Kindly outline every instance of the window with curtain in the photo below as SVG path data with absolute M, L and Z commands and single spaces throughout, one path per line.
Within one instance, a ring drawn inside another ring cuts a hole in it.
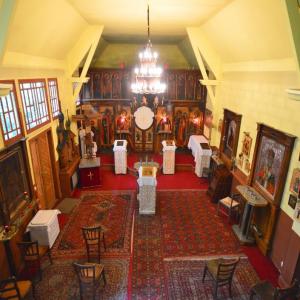
M 1 127 L 3 134 L 4 139 L 4 143 L 7 144 L 11 143 L 17 140 L 22 137 L 22 130 L 19 116 L 17 98 L 14 81 L 1 81 L 1 83 L 12 84 L 13 87 L 9 94 L 5 96 L 0 96 L 0 113 Z
M 35 129 L 42 126 L 50 121 L 49 111 L 47 101 L 46 87 L 46 83 L 44 79 L 38 79 L 34 80 L 19 80 L 20 91 L 21 95 L 24 112 L 26 127 L 27 132 L 30 132 Z
M 51 106 L 52 114 L 53 119 L 57 118 L 60 112 L 60 103 L 58 89 L 57 79 L 53 78 L 55 79 L 50 78 L 52 79 L 48 79 L 48 86 L 50 101 Z

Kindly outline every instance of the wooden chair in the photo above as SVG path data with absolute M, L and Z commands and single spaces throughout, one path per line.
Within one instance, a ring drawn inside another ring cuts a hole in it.
M 33 298 L 34 298 L 34 294 L 32 282 L 28 280 L 24 281 L 17 281 L 15 277 L 11 277 L 9 278 L 1 281 L 0 284 L 0 299 L 23 299 L 31 293 L 32 297 Z
M 90 257 L 93 249 L 97 249 L 98 263 L 100 263 L 100 255 L 101 241 L 102 239 L 103 243 L 105 251 L 106 251 L 106 246 L 104 233 L 101 226 L 97 226 L 95 227 L 84 227 L 82 228 L 83 236 L 85 241 L 88 259 L 88 262 L 90 262 Z
M 50 250 L 51 249 L 47 246 L 43 246 L 38 244 L 38 241 L 34 241 L 32 242 L 20 242 L 19 241 L 18 246 L 21 251 L 22 256 L 26 265 L 30 265 L 38 268 L 39 278 L 41 281 L 42 277 L 41 258 L 46 255 L 47 255 L 51 264 L 53 263 L 52 260 Z
M 226 197 L 218 201 L 217 212 L 218 216 L 220 209 L 226 215 L 228 216 L 228 222 L 230 222 L 231 217 L 233 213 L 237 213 L 235 214 L 239 215 L 240 203 L 240 195 L 238 194 L 234 194 L 230 196 L 232 197 Z
M 232 298 L 232 280 L 236 266 L 239 262 L 239 258 L 231 259 L 227 259 L 219 258 L 221 259 L 216 259 L 207 261 L 205 265 L 202 281 L 203 283 L 207 272 L 210 274 L 214 281 L 214 291 L 213 295 L 214 299 L 217 299 L 217 295 L 218 287 L 228 285 L 230 298 L 231 296 Z
M 300 289 L 299 284 L 297 280 L 294 280 L 293 284 L 290 287 L 286 288 L 277 288 L 273 287 L 271 283 L 267 281 L 263 281 L 256 284 L 251 288 L 250 295 L 250 300 L 254 299 L 267 300 L 295 300 L 300 299 Z
M 102 264 L 88 263 L 83 264 L 73 263 L 79 282 L 80 294 L 80 300 L 84 299 L 84 294 L 86 294 L 86 290 L 91 289 L 92 289 L 93 300 L 94 299 L 96 299 L 96 291 L 99 286 L 101 278 L 102 277 L 104 283 L 104 287 L 106 284 L 106 280 L 105 276 L 104 267 Z

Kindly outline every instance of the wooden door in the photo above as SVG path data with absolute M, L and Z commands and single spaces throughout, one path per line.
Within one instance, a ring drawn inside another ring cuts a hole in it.
M 31 156 L 34 174 L 37 190 L 41 204 L 43 209 L 49 209 L 54 207 L 56 201 L 53 172 L 52 168 L 48 137 L 47 132 L 43 132 L 35 138 L 30 141 L 30 146 Z

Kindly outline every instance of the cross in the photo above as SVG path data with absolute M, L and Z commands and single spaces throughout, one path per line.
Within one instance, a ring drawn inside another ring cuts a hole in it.
M 88 175 L 87 175 L 90 179 L 91 180 L 93 179 L 91 178 L 95 175 L 90 171 Z

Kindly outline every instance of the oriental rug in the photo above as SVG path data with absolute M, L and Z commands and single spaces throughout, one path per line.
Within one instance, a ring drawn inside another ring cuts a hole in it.
M 165 260 L 164 265 L 165 270 L 168 299 L 178 299 L 182 300 L 184 299 L 188 300 L 193 299 L 209 300 L 213 299 L 213 282 L 209 274 L 206 275 L 204 283 L 202 283 L 202 278 L 205 264 L 205 260 L 201 259 L 202 260 Z M 218 299 L 227 300 L 248 300 L 251 286 L 258 282 L 259 279 L 253 268 L 247 258 L 241 258 L 236 268 L 232 283 L 232 298 L 229 298 L 228 287 L 224 286 L 218 289 Z
M 81 203 L 75 208 L 71 214 L 68 222 L 61 232 L 52 249 L 52 254 L 54 258 L 65 257 L 83 257 L 86 253 L 85 246 L 81 228 L 85 226 L 93 226 L 100 225 L 104 228 L 107 250 L 102 252 L 102 257 L 126 255 L 130 254 L 131 235 L 133 214 L 135 199 L 135 193 L 132 191 L 87 191 L 81 193 Z
M 224 256 L 241 253 L 241 248 L 230 227 L 224 224 L 221 218 L 217 215 L 215 206 L 211 205 L 210 200 L 206 195 L 205 191 L 193 190 L 182 190 L 178 191 L 170 190 L 168 191 L 157 191 L 157 200 L 156 215 L 152 216 L 147 216 L 139 215 L 137 208 L 135 215 L 133 247 L 133 257 L 131 281 L 132 282 L 131 295 L 133 299 L 166 299 L 167 295 L 167 289 L 164 271 L 164 259 L 182 257 L 190 258 L 211 255 L 217 255 Z
M 189 190 L 182 190 L 178 191 L 158 191 L 158 212 L 160 217 L 161 231 L 163 246 L 164 257 L 177 256 L 192 256 L 226 254 L 233 254 L 242 252 L 240 245 L 231 228 L 221 217 L 217 215 L 216 206 L 211 204 L 210 200 L 205 191 Z
M 60 260 L 55 260 L 53 265 L 51 265 L 44 269 L 43 274 L 43 280 L 39 282 L 35 285 L 35 300 L 75 300 L 80 299 L 78 278 L 77 277 L 72 264 L 74 260 Z M 127 291 L 128 265 L 128 260 L 124 259 L 118 259 L 115 258 L 111 259 L 104 259 L 100 262 L 104 265 L 107 282 L 104 288 L 103 281 L 101 281 L 97 292 L 97 299 L 112 299 L 121 300 L 126 299 Z M 83 299 L 91 299 L 90 295 L 86 295 Z

